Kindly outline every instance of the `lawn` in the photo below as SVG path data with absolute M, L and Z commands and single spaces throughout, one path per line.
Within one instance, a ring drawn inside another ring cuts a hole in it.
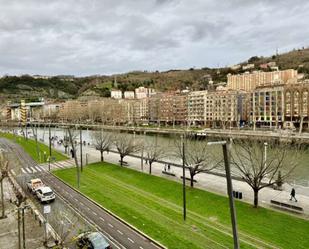
M 27 139 L 27 140 L 23 137 L 14 135 L 9 133 L 1 133 L 0 131 L 0 137 L 3 137 L 11 140 L 15 142 L 21 146 L 37 163 L 41 163 L 45 160 L 44 159 L 43 153 L 46 152 L 47 158 L 49 154 L 49 147 L 42 143 L 38 142 L 39 152 L 39 156 L 37 153 L 36 143 L 35 141 L 31 139 Z M 56 151 L 57 150 L 52 149 L 52 155 L 55 159 L 55 161 L 59 161 L 68 159 L 68 157 L 67 157 L 61 153 Z M 41 154 L 41 159 L 40 157 Z
M 88 196 L 169 248 L 185 249 L 190 248 L 233 248 L 230 224 L 230 218 L 227 198 L 198 189 L 187 188 L 187 204 L 188 210 L 186 223 L 182 219 L 182 185 L 176 182 L 107 163 L 96 163 L 84 168 L 81 178 L 81 184 L 80 191 Z M 309 222 L 295 217 L 263 208 L 254 209 L 251 205 L 236 200 L 237 214 L 241 248 L 309 248 Z M 53 173 L 76 188 L 75 178 L 76 169 L 64 169 Z

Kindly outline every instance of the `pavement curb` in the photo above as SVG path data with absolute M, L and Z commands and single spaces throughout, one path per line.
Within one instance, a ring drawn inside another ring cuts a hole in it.
M 168 249 L 168 248 L 164 246 L 159 242 L 155 240 L 141 231 L 137 228 L 124 220 L 115 214 L 111 211 L 107 209 L 101 205 L 84 194 L 61 179 L 57 176 L 52 173 L 50 173 L 60 181 L 66 185 L 71 188 L 75 191 L 80 194 L 87 199 L 96 205 L 101 208 L 109 214 L 132 229 L 133 230 L 146 238 L 154 244 L 160 248 L 164 249 Z

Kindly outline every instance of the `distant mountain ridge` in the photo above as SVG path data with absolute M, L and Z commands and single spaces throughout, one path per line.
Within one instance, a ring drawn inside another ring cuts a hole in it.
M 201 90 L 206 89 L 211 79 L 215 85 L 221 82 L 226 82 L 228 73 L 236 74 L 246 71 L 241 68 L 234 70 L 228 67 L 223 68 L 204 68 L 198 69 L 192 68 L 185 70 L 180 70 L 174 69 L 163 72 L 157 72 L 137 71 L 109 76 L 100 76 L 76 77 L 71 76 L 41 77 L 37 76 L 33 77 L 27 75 L 19 77 L 15 76 L 7 76 L 0 79 L 0 102 L 4 102 L 9 99 L 13 101 L 21 98 L 25 98 L 31 100 L 41 97 L 56 99 L 62 99 L 75 98 L 83 96 L 94 96 L 109 97 L 111 88 L 117 88 L 123 90 L 133 90 L 137 87 L 142 86 L 155 88 L 160 91 L 183 89 Z M 304 73 L 305 77 L 309 79 L 309 48 L 301 48 L 285 53 L 268 57 L 253 56 L 246 62 L 240 63 L 241 66 L 250 63 L 255 64 L 255 68 L 249 70 L 260 70 L 259 65 L 270 62 L 275 62 L 279 69 L 286 69 L 290 68 L 297 69 L 299 73 Z

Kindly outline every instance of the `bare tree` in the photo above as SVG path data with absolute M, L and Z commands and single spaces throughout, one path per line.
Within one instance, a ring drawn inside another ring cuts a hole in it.
M 77 137 L 77 131 L 76 129 L 74 130 L 70 127 L 67 128 L 69 136 L 69 141 L 70 141 L 73 154 L 74 159 L 75 161 L 77 173 L 77 183 L 78 189 L 80 186 L 80 171 L 78 162 L 76 152 L 75 142 Z
M 219 167 L 222 162 L 222 158 L 219 158 L 211 149 L 206 142 L 201 141 L 197 140 L 193 140 L 185 139 L 185 167 L 189 170 L 190 176 L 190 186 L 194 188 L 194 176 L 202 172 L 206 173 L 211 171 Z M 181 140 L 175 140 L 176 150 L 176 157 L 183 159 L 183 148 Z
M 241 176 L 244 181 L 251 187 L 254 193 L 254 207 L 258 207 L 258 195 L 260 190 L 266 187 L 272 186 L 276 184 L 279 185 L 289 177 L 298 164 L 298 160 L 296 160 L 302 151 L 299 146 L 292 148 L 290 144 L 284 143 L 277 144 L 273 142 L 269 143 L 264 143 L 261 141 L 242 140 L 242 141 L 233 142 L 231 154 L 231 163 L 236 166 L 236 174 Z M 280 173 L 280 177 L 278 177 L 279 171 Z
M 100 151 L 101 157 L 101 162 L 103 162 L 104 161 L 103 154 L 105 151 L 109 151 L 112 141 L 111 136 L 109 133 L 103 132 L 103 130 L 99 131 L 94 131 L 92 134 L 92 140 L 96 150 Z
M 113 143 L 117 150 L 120 156 L 120 165 L 123 166 L 123 161 L 124 157 L 130 154 L 138 152 L 141 148 L 141 144 L 139 141 L 135 141 L 134 137 L 126 134 L 122 134 L 118 133 L 120 134 L 116 134 L 113 139 Z
M 36 146 L 37 158 L 40 159 L 40 151 L 38 143 L 37 128 L 37 127 L 30 123 L 30 126 L 32 130 L 33 135 L 35 140 Z
M 4 195 L 3 190 L 3 181 L 7 176 L 8 178 L 8 161 L 5 157 L 2 151 L 0 151 L 0 169 L 1 173 L 0 177 L 1 189 L 1 195 L 2 213 L 0 219 L 2 219 L 6 217 L 5 214 Z
M 79 221 L 76 215 L 75 216 L 72 212 L 68 212 L 64 211 L 61 207 L 59 208 L 54 208 L 54 210 L 53 215 L 49 215 L 49 222 L 55 230 L 56 231 L 58 236 L 60 237 L 59 246 L 68 246 L 66 245 L 72 241 L 70 240 L 66 240 L 68 239 L 70 235 L 74 234 L 78 224 L 79 224 Z
M 161 159 L 162 159 L 167 156 L 166 150 L 167 149 L 161 146 L 158 146 L 156 140 L 155 142 L 151 142 L 146 144 L 145 148 L 146 154 L 146 158 L 149 164 L 149 174 L 152 174 L 152 163 Z

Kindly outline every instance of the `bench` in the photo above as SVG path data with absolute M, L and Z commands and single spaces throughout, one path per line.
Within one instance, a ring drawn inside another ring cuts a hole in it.
M 166 171 L 162 171 L 162 173 L 168 175 L 172 176 L 176 176 L 174 173 Z
M 271 203 L 272 205 L 280 208 L 283 209 L 294 212 L 299 213 L 303 213 L 303 209 L 302 207 L 287 203 L 274 200 L 271 200 Z
M 191 178 L 187 177 L 185 177 L 186 180 L 191 181 Z M 196 182 L 198 181 L 194 179 L 193 178 L 193 182 L 197 183 Z M 183 179 L 183 176 L 180 176 L 181 179 Z

